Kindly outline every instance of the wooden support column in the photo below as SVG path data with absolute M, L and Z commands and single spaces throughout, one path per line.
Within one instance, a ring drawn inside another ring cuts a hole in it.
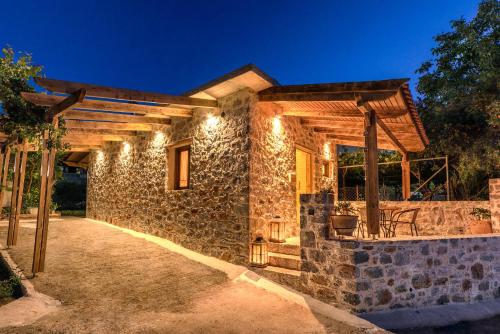
M 32 271 L 33 275 L 44 271 L 45 257 L 47 242 L 48 229 L 51 199 L 55 162 L 56 151 L 53 147 L 49 152 L 48 143 L 49 134 L 47 130 L 43 134 L 42 144 L 43 152 L 42 150 L 41 172 L 40 195 L 36 229 Z
M 378 175 L 378 159 L 377 136 L 377 116 L 374 110 L 365 104 L 364 120 L 365 126 L 365 147 L 364 151 L 365 161 L 365 192 L 367 215 L 367 225 L 368 233 L 374 236 L 379 234 L 379 198 Z
M 28 145 L 26 139 L 22 144 L 18 144 L 15 157 L 14 172 L 13 186 L 12 190 L 10 211 L 9 218 L 9 223 L 7 243 L 9 247 L 17 244 L 17 240 L 19 229 L 19 220 L 22 207 L 22 202 L 24 187 L 25 172 L 28 150 L 27 152 Z
M 408 153 L 403 153 L 402 156 L 401 169 L 402 167 L 402 195 L 404 200 L 409 200 L 410 196 L 411 196 L 410 181 L 410 164 L 409 160 Z
M 1 175 L 1 179 L 0 200 L 0 206 L 4 205 L 3 204 L 3 200 L 5 196 L 5 193 L 7 189 L 8 176 L 8 172 L 10 163 L 10 159 L 11 151 L 9 146 L 8 145 L 5 149 L 5 153 L 2 155 L 4 156 L 3 161 L 3 166 L 0 166 L 2 170 Z

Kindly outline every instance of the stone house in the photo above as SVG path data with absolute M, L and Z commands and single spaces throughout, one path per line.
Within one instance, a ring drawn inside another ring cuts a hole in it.
M 292 86 L 280 86 L 276 81 L 253 65 L 248 65 L 185 94 L 190 97 L 217 101 L 218 109 L 194 108 L 190 118 L 172 118 L 170 126 L 161 131 L 144 132 L 125 142 L 107 142 L 98 150 L 91 151 L 88 166 L 87 216 L 122 226 L 167 238 L 188 248 L 238 264 L 248 264 L 250 244 L 258 232 L 267 237 L 269 233 L 268 218 L 278 216 L 286 221 L 286 237 L 299 236 L 299 193 L 315 193 L 323 189 L 337 189 L 336 144 L 365 146 L 363 108 L 375 109 L 385 128 L 378 133 L 377 140 L 379 148 L 398 149 L 398 145 L 407 151 L 419 151 L 425 147 L 427 139 L 413 104 L 406 79 L 364 82 Z

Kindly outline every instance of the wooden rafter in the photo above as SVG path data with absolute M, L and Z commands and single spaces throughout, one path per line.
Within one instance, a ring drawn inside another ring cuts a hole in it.
M 93 121 L 67 120 L 65 123 L 67 129 L 105 129 L 123 131 L 160 131 L 164 129 L 169 125 L 161 125 L 138 123 L 122 123 Z
M 97 110 L 115 112 L 122 112 L 140 114 L 143 116 L 166 117 L 174 116 L 175 117 L 192 117 L 192 110 L 176 107 L 164 106 L 150 105 L 112 101 L 108 101 L 91 99 L 85 99 L 79 104 L 77 109 L 88 110 Z M 52 106 L 64 100 L 64 96 L 42 94 L 22 92 L 22 95 L 24 99 L 34 104 L 42 106 Z
M 356 101 L 357 95 L 358 97 L 360 93 L 364 99 L 375 100 L 384 100 L 392 96 L 394 96 L 395 92 L 383 92 L 361 93 L 330 92 L 317 92 L 295 93 L 268 93 L 264 92 L 259 93 L 259 101 L 279 102 L 282 101 L 328 101 L 333 102 Z
M 63 98 L 59 103 L 52 105 L 48 111 L 49 118 L 53 118 L 61 116 L 69 109 L 76 106 L 83 101 L 86 93 L 84 89 L 79 89 L 68 96 Z
M 398 148 L 401 153 L 406 154 L 408 153 L 405 147 L 404 146 L 397 138 L 393 133 L 381 119 L 377 118 L 377 124 L 384 132 L 389 139 L 393 144 L 394 146 Z
M 51 79 L 36 77 L 35 81 L 37 84 L 51 91 L 56 92 L 69 94 L 79 89 L 85 89 L 88 96 L 113 99 L 130 101 L 149 102 L 178 105 L 179 106 L 196 107 L 217 108 L 218 106 L 217 101 L 213 100 L 194 98 L 158 93 L 152 93 L 120 88 L 115 88 L 75 82 Z
M 85 129 L 71 128 L 73 129 L 68 129 L 66 133 L 66 136 L 77 135 L 84 135 L 88 137 L 92 137 L 95 135 L 117 135 L 122 136 L 133 137 L 137 135 L 137 131 L 125 131 L 109 129 Z
M 112 122 L 129 123 L 161 124 L 166 125 L 172 124 L 170 119 L 149 117 L 141 116 L 135 116 L 123 114 L 101 112 L 79 111 L 73 110 L 65 113 L 64 119 L 69 120 L 91 120 Z

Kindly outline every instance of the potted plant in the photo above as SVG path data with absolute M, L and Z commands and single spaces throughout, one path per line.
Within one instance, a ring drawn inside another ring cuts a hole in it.
M 474 208 L 470 214 L 476 218 L 469 223 L 469 229 L 471 234 L 483 234 L 492 233 L 491 214 L 490 210 L 482 208 Z
M 356 228 L 357 224 L 358 217 L 355 213 L 355 210 L 350 202 L 339 201 L 334 207 L 335 214 L 331 216 L 331 228 L 337 235 L 342 236 L 353 236 L 353 233 Z M 329 236 L 334 236 L 331 232 Z

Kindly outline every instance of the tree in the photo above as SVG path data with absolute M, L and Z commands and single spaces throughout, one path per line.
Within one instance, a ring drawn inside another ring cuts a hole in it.
M 419 95 L 417 106 L 431 143 L 422 156 L 449 155 L 451 194 L 455 199 L 473 199 L 488 198 L 488 179 L 499 177 L 500 158 L 498 153 L 499 141 L 499 132 L 498 128 L 500 117 L 499 88 L 500 66 L 500 3 L 496 0 L 485 0 L 480 3 L 476 16 L 469 22 L 462 18 L 451 22 L 452 31 L 437 35 L 435 39 L 437 46 L 432 49 L 433 60 L 425 61 L 417 71 L 420 75 L 417 87 Z

